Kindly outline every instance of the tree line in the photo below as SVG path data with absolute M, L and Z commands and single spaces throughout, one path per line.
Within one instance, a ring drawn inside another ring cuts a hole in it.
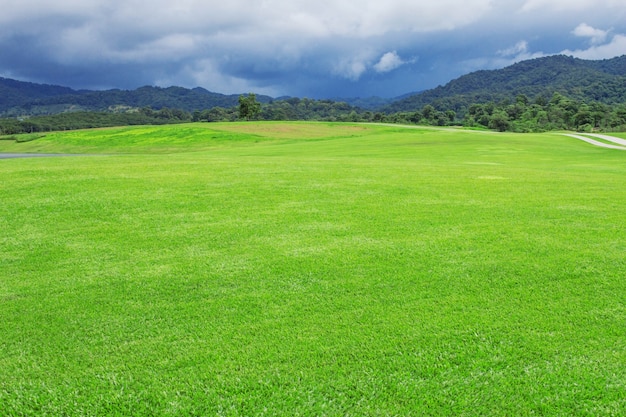
M 558 130 L 585 131 L 626 131 L 626 103 L 608 104 L 597 101 L 574 100 L 559 93 L 555 93 L 550 97 L 538 96 L 532 100 L 524 94 L 518 95 L 514 100 L 504 99 L 498 102 L 491 101 L 484 103 L 471 104 L 460 116 L 453 109 L 440 110 L 429 104 L 417 111 L 388 113 L 383 116 L 383 121 L 394 123 L 410 123 L 441 126 L 452 125 L 522 133 Z
M 191 115 L 185 110 L 164 108 L 157 110 L 149 108 L 113 112 L 69 112 L 52 115 L 14 118 L 0 118 L 0 135 L 11 135 L 25 133 L 33 133 L 107 127 L 131 125 L 154 125 L 174 123 L 182 123 L 191 121 Z
M 504 99 L 496 103 L 492 101 L 481 104 L 472 104 L 459 116 L 454 109 L 437 109 L 429 103 L 416 111 L 384 112 L 374 112 L 361 109 L 339 102 L 293 98 L 264 104 L 256 103 L 253 94 L 241 98 L 239 109 L 235 108 L 229 109 L 215 108 L 199 115 L 199 120 L 218 121 L 251 120 L 310 120 L 356 122 L 374 122 L 439 126 L 457 126 L 474 127 L 523 133 L 555 130 L 598 131 L 626 131 L 626 104 L 609 104 L 596 101 L 575 100 L 555 92 L 551 97 L 537 96 L 532 100 L 524 94 L 519 94 L 514 100 Z
M 525 132 L 537 132 L 554 130 L 599 131 L 626 131 L 626 105 L 622 103 L 618 104 L 608 104 L 597 101 L 589 101 L 575 100 L 555 92 L 549 100 L 541 96 L 531 101 L 526 95 L 518 95 L 513 103 L 506 100 L 496 104 L 492 102 L 484 104 L 475 104 L 470 106 L 463 120 L 463 126 L 481 126 L 500 131 Z
M 550 97 L 538 96 L 532 99 L 521 93 L 513 100 L 505 99 L 498 102 L 475 103 L 458 113 L 453 109 L 435 108 L 431 103 L 412 111 L 387 112 L 366 110 L 341 102 L 303 98 L 291 98 L 263 103 L 258 102 L 254 94 L 240 95 L 239 106 L 219 107 L 191 112 L 180 109 L 123 108 L 113 112 L 68 112 L 55 115 L 0 119 L 0 135 L 132 125 L 151 125 L 192 122 L 219 122 L 245 120 L 286 121 L 293 120 L 355 122 L 371 122 L 444 126 L 460 126 L 517 132 L 537 132 L 553 130 L 602 131 L 626 131 L 626 104 L 609 104 L 596 101 L 576 100 L 556 92 Z

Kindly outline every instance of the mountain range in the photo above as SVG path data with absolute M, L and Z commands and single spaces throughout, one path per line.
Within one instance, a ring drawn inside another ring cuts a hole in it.
M 70 111 L 104 111 L 128 108 L 137 108 L 148 107 L 159 109 L 166 107 L 190 111 L 220 107 L 230 108 L 237 105 L 239 95 L 227 95 L 211 92 L 205 89 L 198 87 L 191 89 L 180 87 L 169 87 L 165 88 L 146 86 L 133 90 L 122 90 L 116 89 L 99 91 L 87 90 L 76 90 L 66 87 L 25 82 L 0 77 L 0 114 L 9 115 L 29 115 L 52 114 Z M 263 103 L 273 100 L 268 96 L 257 96 L 258 101 Z
M 460 77 L 436 88 L 418 93 L 411 93 L 395 99 L 371 98 L 336 99 L 367 110 L 389 113 L 404 111 L 414 111 L 430 104 L 438 110 L 453 110 L 462 113 L 472 104 L 491 102 L 513 101 L 520 93 L 531 99 L 543 98 L 548 99 L 556 92 L 577 100 L 586 101 L 595 101 L 611 104 L 626 102 L 626 55 L 610 59 L 594 61 L 558 55 L 522 61 L 502 69 L 477 71 Z M 238 104 L 239 94 L 227 95 L 211 92 L 203 88 L 161 87 L 146 86 L 133 90 L 76 90 L 66 87 L 19 81 L 0 77 L 0 116 L 53 114 L 71 111 L 111 111 L 147 107 L 158 109 L 166 107 L 189 111 L 202 110 L 218 107 L 231 108 Z M 257 95 L 257 99 L 262 103 L 283 99 Z
M 490 102 L 514 101 L 517 96 L 522 94 L 531 99 L 543 98 L 548 100 L 557 92 L 572 99 L 583 101 L 595 101 L 607 104 L 626 103 L 626 55 L 604 60 L 584 60 L 562 55 L 551 56 L 522 61 L 502 69 L 477 71 L 460 77 L 442 86 L 398 100 L 385 107 L 386 112 L 409 111 L 421 108 L 429 104 L 439 110 L 463 110 L 476 103 L 480 104 Z

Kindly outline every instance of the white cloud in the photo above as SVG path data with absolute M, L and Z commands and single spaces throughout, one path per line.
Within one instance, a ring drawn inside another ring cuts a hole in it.
M 341 19 L 339 27 L 352 27 L 351 34 L 362 37 L 377 36 L 391 32 L 400 32 L 404 31 L 422 33 L 459 28 L 476 21 L 490 11 L 492 6 L 493 0 L 467 0 L 462 2 L 457 0 L 440 0 L 436 2 L 428 2 L 405 0 L 366 0 L 362 2 L 355 2 L 355 10 L 350 14 L 339 14 Z M 334 6 L 329 6 L 329 13 L 333 13 Z M 341 2 L 329 1 L 331 5 Z
M 482 67 L 493 68 L 499 68 L 511 65 L 520 61 L 542 57 L 546 55 L 542 52 L 531 52 L 529 44 L 526 40 L 521 40 L 511 47 L 500 50 L 495 54 L 500 57 L 498 57 L 487 59 L 471 60 L 468 64 L 474 66 L 474 69 L 478 69 Z
M 599 44 L 603 43 L 606 39 L 608 32 L 603 30 L 593 28 L 585 23 L 582 23 L 574 29 L 573 34 L 579 37 L 584 37 L 589 38 L 592 44 Z
M 261 29 L 265 34 L 278 32 L 293 36 L 343 36 L 360 38 L 401 31 L 424 32 L 456 28 L 475 21 L 490 10 L 493 0 L 440 0 L 436 2 L 419 2 L 408 0 L 364 0 L 360 2 L 340 2 L 333 0 L 267 0 L 252 2 L 248 0 L 230 0 L 226 2 L 195 0 L 152 0 L 65 0 L 61 2 L 50 2 L 43 0 L 4 0 L 0 22 L 22 24 L 42 16 L 51 18 L 60 16 L 99 20 L 104 20 L 120 29 L 135 33 L 169 32 L 173 30 L 198 31 L 206 33 L 251 31 L 259 34 Z
M 528 41 L 522 40 L 515 44 L 514 46 L 498 51 L 497 54 L 504 57 L 516 56 L 527 53 L 528 49 Z
M 376 72 L 383 73 L 389 72 L 401 66 L 406 63 L 402 59 L 397 53 L 396 51 L 392 51 L 384 54 L 380 59 L 373 67 Z
M 57 1 L 53 2 L 37 0 L 3 0 L 2 5 L 2 12 L 0 15 L 0 23 L 9 24 L 13 22 L 18 22 L 26 20 L 38 20 L 43 17 L 48 18 L 62 16 L 66 18 L 97 18 L 102 5 L 106 5 L 106 2 L 99 0 L 73 0 Z
M 583 50 L 565 50 L 560 53 L 566 55 L 571 55 L 578 58 L 585 59 L 594 60 L 607 59 L 626 54 L 626 35 L 622 34 L 615 34 L 610 42 L 600 45 L 594 45 L 587 49 Z
M 376 61 L 374 60 L 375 54 L 373 50 L 368 49 L 360 52 L 352 56 L 345 57 L 336 62 L 333 66 L 333 73 L 344 78 L 354 81 L 358 80 L 361 76 L 369 70 L 373 70 L 378 73 L 388 73 L 398 68 L 403 65 L 415 62 L 417 59 L 406 60 L 402 59 L 396 51 L 391 51 L 384 54 Z
M 361 76 L 362 74 L 366 72 L 369 62 L 367 59 L 359 57 L 353 57 L 349 58 L 345 58 L 338 61 L 333 67 L 332 71 L 334 74 L 353 81 L 357 81 Z
M 624 5 L 623 0 L 526 0 L 521 10 L 525 12 L 542 11 L 578 11 L 600 7 L 609 8 L 615 7 L 619 8 L 623 8 Z

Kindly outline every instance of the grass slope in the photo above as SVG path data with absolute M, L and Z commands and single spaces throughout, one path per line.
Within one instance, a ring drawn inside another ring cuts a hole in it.
M 0 160 L 0 264 L 0 409 L 3 415 L 618 415 L 626 414 L 626 339 L 625 187 L 626 155 L 554 134 L 521 135 L 380 126 L 301 123 L 248 123 L 126 128 L 53 134 L 24 144 L 0 141 L 0 151 L 89 152 L 107 156 Z

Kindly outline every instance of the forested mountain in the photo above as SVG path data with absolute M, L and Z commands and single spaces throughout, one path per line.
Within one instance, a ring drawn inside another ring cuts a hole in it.
M 80 90 L 75 90 L 65 87 L 29 83 L 4 78 L 0 78 L 0 114 L 5 116 L 54 114 L 69 111 L 106 111 L 127 107 L 136 108 L 149 107 L 154 109 L 173 108 L 189 111 L 208 109 L 215 107 L 232 107 L 238 104 L 238 95 L 225 95 L 211 92 L 202 88 L 187 89 L 180 87 L 172 87 L 164 88 L 147 86 L 132 90 L 121 90 L 117 89 L 100 91 Z M 271 102 L 272 98 L 267 96 L 257 96 L 258 100 L 263 103 Z
M 13 80 L 0 77 L 0 113 L 10 108 L 24 105 L 30 102 L 59 96 L 80 94 L 80 92 L 66 87 L 32 83 Z
M 215 93 L 199 87 L 192 89 L 177 87 L 162 88 L 146 86 L 131 91 L 115 89 L 102 91 L 76 90 L 66 87 L 23 82 L 0 77 L 0 116 L 50 115 L 70 111 L 105 111 L 147 107 L 158 110 L 164 108 L 174 108 L 190 112 L 211 109 L 216 107 L 231 108 L 238 105 L 238 95 L 226 95 Z M 332 102 L 343 102 L 367 110 L 376 110 L 390 104 L 395 100 L 377 97 L 333 99 Z M 287 100 L 291 97 L 281 97 L 274 99 L 268 96 L 256 95 L 258 101 L 262 103 Z
M 466 114 L 472 104 L 515 102 L 517 95 L 524 95 L 532 101 L 539 99 L 549 100 L 555 92 L 574 100 L 611 104 L 626 103 L 626 55 L 608 60 L 591 61 L 560 55 L 523 61 L 499 70 L 481 70 L 460 77 L 443 86 L 411 95 L 395 101 L 373 97 L 360 99 L 335 99 L 370 111 L 381 111 L 388 114 L 393 113 L 419 110 L 428 104 L 440 111 L 453 111 L 460 117 Z M 208 91 L 202 88 L 189 89 L 180 87 L 163 88 L 147 86 L 132 90 L 109 90 L 101 91 L 75 90 L 65 87 L 37 84 L 0 78 L 0 116 L 46 115 L 72 111 L 106 111 L 148 107 L 157 110 L 164 108 L 173 108 L 192 112 L 215 108 L 231 108 L 238 105 L 238 95 L 225 95 Z M 256 96 L 260 103 L 271 103 L 273 99 L 267 96 Z
M 607 60 L 593 61 L 558 55 L 523 61 L 502 69 L 477 71 L 458 78 L 445 85 L 399 100 L 384 108 L 384 112 L 391 113 L 402 111 L 412 111 L 430 105 L 440 111 L 451 110 L 462 116 L 472 104 L 495 103 L 505 101 L 514 102 L 517 96 L 522 94 L 532 100 L 541 97 L 548 100 L 557 92 L 574 100 L 595 101 L 607 104 L 626 103 L 626 55 Z
M 262 104 L 254 118 L 261 120 L 308 120 L 405 123 L 433 125 L 455 125 L 521 132 L 553 130 L 611 131 L 626 130 L 626 56 L 600 61 L 588 61 L 565 56 L 550 56 L 521 62 L 499 70 L 484 70 L 468 74 L 437 88 L 408 96 L 391 103 L 379 98 L 328 100 L 314 100 L 305 98 L 254 96 Z M 180 87 L 142 87 L 132 91 L 122 90 L 92 91 L 29 83 L 0 78 L 0 117 L 0 135 L 132 124 L 182 123 L 189 121 L 233 121 L 242 119 L 238 106 L 240 95 L 223 95 L 200 88 L 188 89 Z

